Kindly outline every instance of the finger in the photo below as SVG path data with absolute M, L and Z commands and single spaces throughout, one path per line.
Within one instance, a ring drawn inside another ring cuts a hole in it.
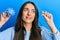
M 48 20 L 49 19 L 51 19 L 51 14 L 49 14 L 47 11 L 43 12 L 42 16 L 43 14 L 44 18 Z
M 48 16 L 47 18 L 45 14 L 41 14 L 43 15 L 45 19 L 48 19 Z
M 46 17 L 50 16 L 48 12 L 46 11 L 44 12 L 43 10 L 42 12 Z
M 45 14 L 46 17 L 51 18 L 51 14 L 46 11 Z
M 45 12 L 46 17 L 49 19 L 53 19 L 52 16 L 52 14 L 47 12 Z
M 49 18 L 53 18 L 52 14 L 50 12 L 49 17 Z
M 49 14 L 46 10 L 45 12 L 45 16 L 48 17 L 49 15 Z

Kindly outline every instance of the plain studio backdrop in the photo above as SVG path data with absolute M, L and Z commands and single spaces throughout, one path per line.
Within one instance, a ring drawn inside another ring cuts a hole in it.
M 60 0 L 0 0 L 0 16 L 1 14 L 1 13 L 7 9 L 8 8 L 13 8 L 15 11 L 15 15 L 11 16 L 12 17 L 8 20 L 7 25 L 4 26 L 7 26 L 11 27 L 15 25 L 16 19 L 20 8 L 23 4 L 24 3 L 27 1 L 31 1 L 35 3 L 38 9 L 39 13 L 39 17 L 38 21 L 39 19 L 38 24 L 40 26 L 44 26 L 48 29 L 50 30 L 50 29 L 47 24 L 44 18 L 41 14 L 42 14 L 42 11 L 47 11 L 53 15 L 53 19 L 56 26 L 59 31 L 60 31 Z M 9 24 L 10 25 L 8 25 L 8 24 Z

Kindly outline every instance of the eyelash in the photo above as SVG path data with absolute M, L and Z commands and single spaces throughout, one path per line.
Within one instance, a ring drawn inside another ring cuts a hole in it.
M 29 9 L 24 9 L 24 11 L 25 11 Z
M 24 9 L 24 11 L 27 11 L 29 9 Z M 32 10 L 31 12 L 35 13 L 36 12 Z
M 35 13 L 35 11 L 32 12 Z

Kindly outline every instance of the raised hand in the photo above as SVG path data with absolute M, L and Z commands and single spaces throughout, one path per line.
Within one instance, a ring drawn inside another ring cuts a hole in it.
M 52 14 L 51 14 L 46 11 L 44 11 L 46 12 L 42 11 L 43 14 L 42 14 L 46 20 L 46 21 L 50 26 L 53 22 L 54 24 L 53 19 L 53 18 Z
M 53 33 L 57 33 L 57 27 L 56 29 L 55 25 L 53 21 L 53 17 L 52 14 L 51 14 L 46 11 L 44 11 L 46 12 L 42 11 L 43 14 L 42 14 L 46 20 L 47 24 L 49 25 L 52 30 Z

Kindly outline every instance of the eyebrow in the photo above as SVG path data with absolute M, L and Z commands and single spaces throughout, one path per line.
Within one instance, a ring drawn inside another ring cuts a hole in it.
M 35 12 L 35 9 L 31 9 L 34 10 Z
M 32 9 L 32 11 L 37 11 L 34 9 Z M 28 8 L 23 8 L 26 9 L 28 10 Z
M 23 9 L 27 9 L 29 8 L 25 8 Z M 34 10 L 36 9 L 31 9 Z
M 25 8 L 23 9 L 27 9 L 29 8 Z

